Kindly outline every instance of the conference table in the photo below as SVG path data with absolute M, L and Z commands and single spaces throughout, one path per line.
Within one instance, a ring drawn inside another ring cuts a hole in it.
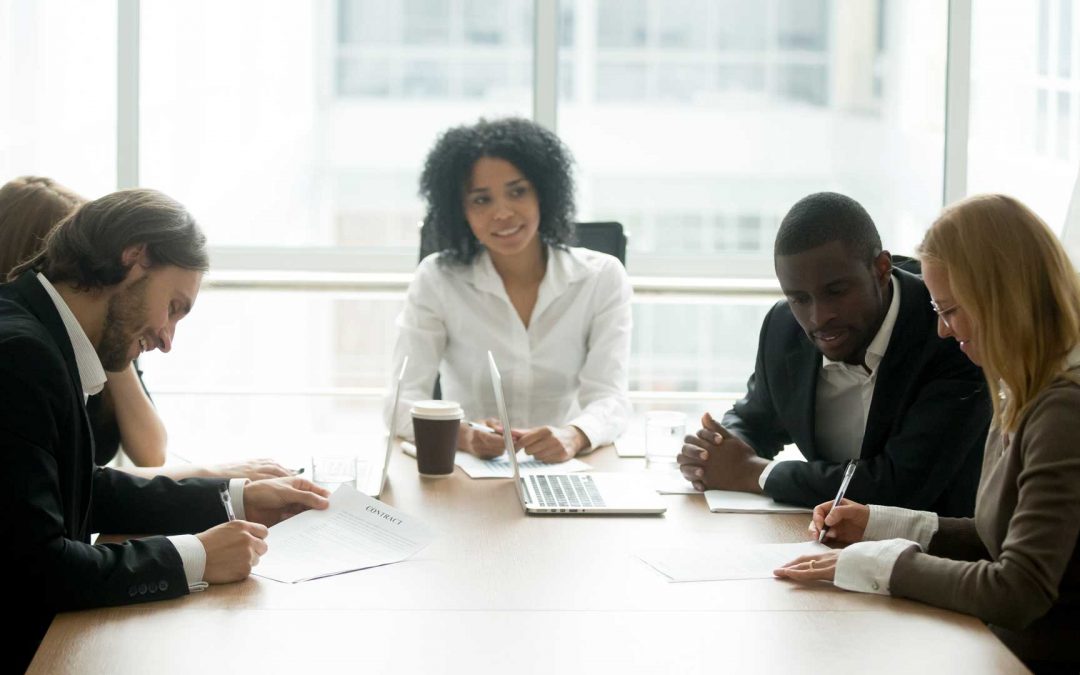
M 734 544 L 796 542 L 806 538 L 807 515 L 710 514 L 701 495 L 665 495 L 668 512 L 662 516 L 525 516 L 510 479 L 472 480 L 459 469 L 446 479 L 420 478 L 414 460 L 395 448 L 383 501 L 424 520 L 439 537 L 419 554 L 402 563 L 291 585 L 254 577 L 170 601 L 59 614 L 53 622 L 31 666 L 29 673 L 272 673 L 283 672 L 656 673 L 1024 673 L 1024 666 L 975 618 L 903 600 L 843 591 L 826 584 L 801 585 L 774 579 L 672 583 L 634 555 L 646 547 L 715 547 L 724 541 Z M 645 471 L 643 460 L 619 458 L 609 445 L 584 458 L 598 470 Z

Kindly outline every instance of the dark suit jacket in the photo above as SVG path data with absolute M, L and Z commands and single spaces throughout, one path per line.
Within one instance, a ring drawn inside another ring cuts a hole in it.
M 196 479 L 177 482 L 164 478 L 148 480 L 94 465 L 94 448 L 73 349 L 56 307 L 33 273 L 27 273 L 0 288 L 0 508 L 0 576 L 5 581 L 5 609 L 15 628 L 4 631 L 0 664 L 5 672 L 25 669 L 56 612 L 178 597 L 188 592 L 182 561 L 174 546 L 163 535 L 117 544 L 90 546 L 91 532 L 179 534 L 201 531 L 226 519 L 216 492 L 223 481 Z
M 878 372 L 858 465 L 846 495 L 856 501 L 934 511 L 945 516 L 972 516 L 981 466 L 982 450 L 992 414 L 983 373 L 959 349 L 955 340 L 938 338 L 929 294 L 920 277 L 894 268 L 893 281 L 901 286 L 900 305 L 896 323 Z M 815 410 L 816 388 L 822 356 L 799 325 L 784 300 L 769 310 L 761 331 L 755 372 L 749 380 L 747 394 L 723 417 L 723 424 L 762 456 L 771 459 L 787 444 L 794 442 L 808 461 L 777 463 L 766 481 L 765 491 L 776 500 L 810 506 L 833 499 L 841 481 L 844 465 L 823 460 L 815 447 Z

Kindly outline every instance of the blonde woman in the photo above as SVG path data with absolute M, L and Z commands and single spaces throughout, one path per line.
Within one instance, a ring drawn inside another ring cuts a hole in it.
M 826 541 L 849 546 L 837 552 L 800 558 L 775 571 L 777 576 L 800 581 L 826 580 L 848 590 L 895 595 L 970 614 L 987 621 L 996 634 L 1036 673 L 1078 672 L 1080 658 L 1080 450 L 1080 284 L 1065 251 L 1044 222 L 1017 200 L 999 194 L 973 197 L 947 208 L 928 232 L 921 247 L 924 277 L 939 317 L 938 334 L 956 339 L 964 353 L 984 370 L 994 403 L 993 423 L 987 441 L 974 518 L 943 518 L 930 513 L 844 501 L 833 510 L 831 501 L 816 507 L 810 529 L 815 537 L 827 524 Z

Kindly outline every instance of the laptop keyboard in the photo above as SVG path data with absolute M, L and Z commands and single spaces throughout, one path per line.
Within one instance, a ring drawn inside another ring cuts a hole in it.
M 559 508 L 604 507 L 605 503 L 592 477 L 588 475 L 567 474 L 567 475 L 548 474 L 544 475 L 530 475 L 522 478 L 528 481 L 529 491 L 534 497 L 538 506 Z

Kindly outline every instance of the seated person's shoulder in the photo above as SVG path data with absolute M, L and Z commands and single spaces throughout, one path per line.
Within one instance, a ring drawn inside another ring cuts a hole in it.
M 34 374 L 36 379 L 46 379 L 52 376 L 64 376 L 63 357 L 53 338 L 39 321 L 27 312 L 16 312 L 4 311 L 8 308 L 0 308 L 0 372 L 10 375 L 26 371 Z

